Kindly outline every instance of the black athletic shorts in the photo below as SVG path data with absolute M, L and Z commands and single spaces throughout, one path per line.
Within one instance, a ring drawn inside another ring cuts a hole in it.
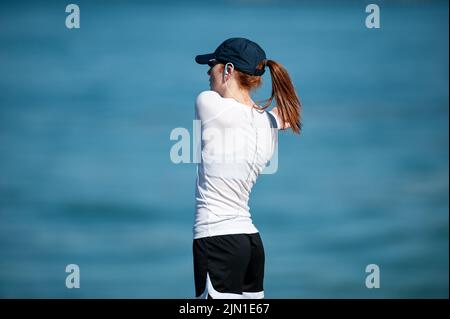
M 264 298 L 264 293 L 263 289 L 264 267 L 265 255 L 262 241 L 258 232 L 253 234 L 240 234 L 224 235 L 200 238 L 193 241 L 193 252 L 194 266 L 195 288 L 197 298 L 211 298 L 215 299 L 224 298 Z

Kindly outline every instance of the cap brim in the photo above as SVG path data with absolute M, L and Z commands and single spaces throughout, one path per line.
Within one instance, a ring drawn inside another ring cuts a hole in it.
M 195 57 L 195 61 L 199 64 L 206 64 L 210 63 L 211 60 L 215 60 L 214 54 L 212 53 L 208 54 L 198 55 Z

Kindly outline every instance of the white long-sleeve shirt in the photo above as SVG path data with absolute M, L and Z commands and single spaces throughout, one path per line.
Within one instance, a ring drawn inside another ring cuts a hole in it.
M 217 93 L 213 91 L 204 91 L 197 96 L 196 103 L 196 119 L 201 120 L 201 161 L 197 167 L 196 194 L 196 211 L 194 229 L 194 238 L 243 233 L 254 233 L 258 232 L 252 221 L 248 203 L 250 192 L 258 176 L 272 157 L 278 141 L 277 134 L 280 126 L 276 115 L 270 112 L 261 111 L 243 104 L 231 98 L 223 98 Z

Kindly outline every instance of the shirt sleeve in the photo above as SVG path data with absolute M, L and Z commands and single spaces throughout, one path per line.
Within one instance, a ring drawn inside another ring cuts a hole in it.
M 279 130 L 281 127 L 280 122 L 278 117 L 273 111 L 269 111 L 268 114 L 270 119 L 272 123 L 272 126 L 277 128 Z
M 221 99 L 220 95 L 216 92 L 212 91 L 203 91 L 197 96 L 195 105 L 196 117 L 198 119 L 205 123 L 214 119 L 217 118 L 224 109 L 221 105 Z

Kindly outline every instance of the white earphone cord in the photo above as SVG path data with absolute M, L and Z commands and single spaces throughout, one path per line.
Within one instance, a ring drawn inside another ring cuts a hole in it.
M 255 132 L 255 152 L 253 156 L 251 169 L 246 180 L 247 184 L 252 172 L 255 172 L 255 176 L 256 174 L 255 163 L 257 155 L 258 147 L 258 131 L 256 127 L 255 128 L 254 112 L 255 104 L 253 101 L 253 104 L 251 108 L 252 126 L 254 128 Z M 229 90 L 227 85 L 227 81 L 225 78 L 229 73 L 228 74 L 228 69 L 229 65 L 234 71 L 234 65 L 231 63 L 227 63 L 225 64 L 224 75 L 224 82 L 228 92 Z M 237 100 L 232 94 L 234 100 L 238 101 L 239 102 L 238 98 Z

